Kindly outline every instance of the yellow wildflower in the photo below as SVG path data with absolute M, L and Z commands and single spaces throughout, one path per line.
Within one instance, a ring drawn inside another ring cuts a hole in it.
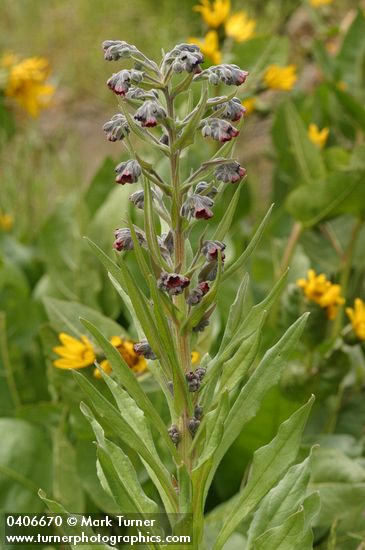
M 242 102 L 243 107 L 246 109 L 246 114 L 250 114 L 255 110 L 256 104 L 256 99 L 255 97 L 251 97 L 251 98 L 244 99 Z
M 232 38 L 238 42 L 242 42 L 248 40 L 254 36 L 254 32 L 256 27 L 256 20 L 250 18 L 245 11 L 239 11 L 229 17 L 225 24 L 225 29 L 226 35 Z
M 32 57 L 24 60 L 10 67 L 7 85 L 5 89 L 5 94 L 10 97 L 14 98 L 30 115 L 37 116 L 40 110 L 48 106 L 55 90 L 54 86 L 46 82 L 49 75 L 49 65 L 46 59 L 39 57 Z
M 328 319 L 332 320 L 336 317 L 338 310 L 338 306 L 343 305 L 345 301 L 341 294 L 341 289 L 340 285 L 331 283 L 324 274 L 316 275 L 315 270 L 308 270 L 307 279 L 299 279 L 296 284 L 301 288 L 302 288 L 306 297 L 311 301 L 317 304 L 326 311 Z
M 295 84 L 297 80 L 297 69 L 295 65 L 290 65 L 283 67 L 274 64 L 269 66 L 266 70 L 264 74 L 264 82 L 268 88 L 272 89 L 288 91 L 292 89 Z
M 194 6 L 194 11 L 201 13 L 202 18 L 207 24 L 211 28 L 217 28 L 226 21 L 229 15 L 230 11 L 230 0 L 213 0 L 213 3 L 209 0 L 201 0 L 201 4 Z
M 142 374 L 147 368 L 147 363 L 146 359 L 142 356 L 138 355 L 134 350 L 134 342 L 130 340 L 124 339 L 118 336 L 113 336 L 110 340 L 111 344 L 116 347 L 119 352 L 125 361 L 131 369 L 135 374 Z M 101 361 L 100 366 L 106 374 L 110 374 L 112 372 L 112 368 L 108 360 L 104 359 L 106 360 Z M 101 373 L 96 367 L 93 374 L 95 378 L 101 378 Z
M 310 5 L 315 8 L 320 7 L 322 6 L 331 4 L 334 1 L 332 0 L 310 0 Z
M 201 356 L 199 352 L 195 351 L 194 350 L 191 354 L 191 360 L 193 365 L 197 364 L 199 361 Z
M 73 337 L 65 333 L 59 333 L 59 339 L 62 345 L 63 346 L 57 346 L 52 350 L 61 357 L 54 361 L 54 366 L 63 369 L 78 369 L 87 367 L 93 364 L 96 358 L 96 355 L 93 346 L 87 337 L 83 336 L 79 339 Z
M 322 149 L 326 144 L 329 134 L 329 128 L 325 127 L 321 131 L 316 124 L 312 123 L 309 125 L 308 132 L 308 136 L 311 141 L 320 149 Z
M 0 213 L 0 229 L 2 229 L 4 231 L 8 231 L 12 228 L 13 224 L 13 216 L 12 216 L 9 214 L 4 214 Z
M 346 308 L 346 313 L 350 320 L 354 331 L 357 337 L 361 340 L 365 341 L 365 304 L 363 300 L 357 297 L 354 302 L 354 308 L 349 308 L 351 307 Z
M 204 56 L 208 57 L 214 64 L 220 64 L 222 58 L 221 53 L 219 49 L 219 44 L 218 35 L 216 31 L 209 31 L 205 36 L 203 40 L 195 37 L 191 37 L 188 41 L 198 46 L 201 50 Z

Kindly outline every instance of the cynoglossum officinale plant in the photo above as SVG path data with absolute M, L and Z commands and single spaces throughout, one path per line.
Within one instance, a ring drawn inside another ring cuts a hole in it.
M 224 513 L 212 511 L 216 533 L 213 543 L 207 542 L 204 511 L 208 491 L 220 462 L 245 425 L 256 415 L 268 390 L 278 382 L 282 370 L 303 331 L 306 315 L 297 320 L 272 348 L 262 354 L 260 338 L 267 312 L 281 293 L 286 280 L 284 275 L 264 300 L 250 309 L 247 298 L 249 283 L 244 267 L 258 243 L 269 218 L 269 212 L 236 260 L 224 242 L 234 217 L 246 171 L 231 153 L 246 111 L 236 96 L 236 88 L 244 84 L 248 73 L 235 65 L 223 64 L 203 69 L 204 58 L 198 47 L 192 44 L 180 44 L 164 55 L 158 65 L 136 47 L 123 41 L 108 40 L 103 43 L 105 60 L 116 62 L 127 60 L 129 66 L 113 74 L 106 84 L 118 97 L 120 110 L 103 127 L 108 140 L 122 143 L 130 157 L 116 166 L 116 184 L 134 186 L 130 200 L 143 216 L 143 227 L 138 227 L 129 219 L 115 231 L 115 259 L 111 258 L 89 240 L 90 246 L 109 272 L 111 280 L 133 317 L 139 338 L 134 350 L 146 358 L 149 370 L 160 386 L 167 404 L 169 422 L 163 419 L 140 381 L 135 376 L 121 355 L 93 324 L 83 319 L 84 325 L 112 366 L 111 374 L 101 373 L 113 397 L 109 401 L 88 378 L 76 371 L 75 376 L 87 396 L 90 408 L 82 403 L 82 409 L 96 433 L 100 477 L 122 511 L 147 514 L 163 510 L 170 514 L 192 514 L 192 523 L 188 530 L 193 540 L 193 548 L 221 548 L 243 520 L 249 525 L 245 539 L 247 548 L 273 549 L 295 528 L 298 534 L 295 548 L 311 548 L 311 520 L 318 508 L 318 496 L 307 492 L 309 458 L 294 466 L 302 433 L 311 405 L 311 400 L 282 424 L 273 440 L 254 454 L 250 472 L 237 495 L 223 506 Z M 218 345 L 215 339 L 213 352 L 204 354 L 198 362 L 192 362 L 192 352 L 199 351 L 201 338 L 214 317 L 221 289 L 232 275 L 237 275 L 237 291 Z M 155 500 L 147 496 L 126 451 L 126 447 L 137 453 L 156 488 Z M 214 217 L 215 205 L 224 199 L 229 185 L 234 185 L 235 190 L 220 219 Z M 196 146 L 206 151 L 208 157 L 195 167 L 188 150 Z M 130 254 L 135 256 L 143 284 L 139 284 L 128 265 Z M 163 171 L 150 158 L 162 157 L 170 169 Z M 105 436 L 106 430 L 122 441 L 122 448 Z M 216 147 L 205 147 L 203 139 L 216 141 Z M 147 161 L 142 156 L 148 147 L 154 152 Z M 178 521 L 172 527 L 178 532 Z

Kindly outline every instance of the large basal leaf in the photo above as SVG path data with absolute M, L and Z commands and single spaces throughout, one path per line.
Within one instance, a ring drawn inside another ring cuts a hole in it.
M 314 185 L 302 185 L 290 193 L 287 200 L 287 208 L 294 218 L 302 222 L 308 227 L 343 214 L 353 214 L 359 216 L 364 215 L 365 211 L 365 201 L 364 184 L 365 170 L 355 170 L 353 171 L 344 171 L 333 174 L 326 179 L 317 181 Z
M 43 506 L 38 496 L 38 491 L 41 487 L 46 490 L 50 490 L 52 461 L 51 454 L 51 441 L 46 431 L 23 420 L 2 418 L 0 424 L 0 510 L 4 512 L 23 513 L 32 512 L 36 513 L 42 511 Z
M 248 481 L 235 500 L 235 503 L 230 516 L 225 523 L 214 546 L 214 550 L 220 550 L 225 542 L 238 525 L 257 505 L 261 500 L 279 480 L 296 458 L 298 452 L 303 430 L 307 421 L 308 417 L 314 398 L 311 398 L 308 403 L 295 412 L 290 418 L 281 425 L 276 436 L 269 444 L 255 452 L 250 476 Z

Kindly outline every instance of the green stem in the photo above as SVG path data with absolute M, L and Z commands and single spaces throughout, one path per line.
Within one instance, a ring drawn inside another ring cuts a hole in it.
M 289 266 L 295 251 L 298 242 L 301 235 L 303 231 L 303 225 L 299 222 L 295 222 L 293 225 L 292 230 L 289 237 L 282 259 L 280 268 L 281 270 L 281 275 Z

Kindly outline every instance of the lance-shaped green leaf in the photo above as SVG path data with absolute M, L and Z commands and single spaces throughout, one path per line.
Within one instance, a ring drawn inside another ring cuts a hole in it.
M 142 248 L 140 244 L 133 224 L 129 218 L 128 225 L 130 230 L 133 243 L 134 252 L 140 271 L 146 281 L 151 273 L 152 275 L 153 273 L 149 265 L 144 256 Z
M 214 458 L 214 454 L 219 445 L 223 434 L 225 418 L 229 409 L 229 404 L 228 391 L 222 393 L 219 403 L 215 410 L 207 414 L 205 425 L 205 440 L 203 449 L 196 465 L 192 472 L 192 481 L 194 489 L 193 497 L 194 519 L 194 538 L 200 542 L 203 532 L 203 527 L 204 505 L 209 487 L 208 479 L 210 470 L 212 466 Z
M 252 550 L 270 550 L 274 549 L 287 550 L 312 550 L 313 546 L 313 534 L 311 528 L 311 524 L 319 511 L 320 505 L 320 501 L 318 493 L 311 493 L 303 502 L 303 503 L 295 513 L 290 516 L 279 526 L 271 529 L 262 534 L 253 544 Z
M 274 205 L 272 205 L 265 216 L 243 253 L 239 257 L 235 262 L 227 267 L 223 276 L 223 280 L 227 279 L 230 276 L 235 273 L 238 269 L 243 268 L 248 260 L 249 259 L 259 243 L 270 218 L 272 210 Z
M 253 546 L 253 542 L 264 533 L 270 529 L 278 527 L 292 515 L 294 510 L 298 509 L 305 497 L 310 477 L 310 456 L 301 463 L 292 466 L 276 486 L 265 496 L 255 514 L 249 528 L 247 542 L 247 550 L 251 550 Z
M 204 387 L 202 397 L 203 404 L 210 403 L 224 362 L 230 359 L 244 339 L 248 337 L 252 332 L 256 330 L 260 324 L 263 312 L 269 310 L 281 293 L 286 283 L 287 277 L 287 271 L 281 277 L 269 294 L 263 301 L 253 307 L 245 318 L 241 322 L 238 326 L 229 344 L 224 349 L 220 350 L 214 358 L 208 363 L 208 371 L 204 379 Z
M 239 394 L 230 411 L 226 421 L 224 436 L 216 454 L 216 458 L 215 467 L 217 467 L 227 450 L 239 435 L 244 425 L 256 415 L 260 406 L 261 401 L 269 389 L 279 381 L 282 371 L 295 349 L 303 331 L 308 315 L 307 313 L 301 316 L 286 332 L 278 342 L 271 348 L 267 351 L 252 375 Z
M 155 457 L 147 447 L 143 438 L 144 434 L 143 429 L 141 434 L 138 433 L 138 425 L 134 424 L 130 425 L 126 419 L 122 417 L 118 410 L 104 397 L 86 377 L 75 370 L 74 375 L 81 388 L 89 398 L 93 409 L 107 426 L 130 447 L 135 450 L 154 473 L 159 482 L 158 489 L 162 486 L 164 492 L 162 496 L 164 502 L 168 501 L 170 505 L 169 510 L 176 510 L 177 502 L 177 498 L 170 481 L 169 473 L 162 464 L 160 460 Z M 125 414 L 125 418 L 130 418 L 130 408 Z
M 158 332 L 152 316 L 150 312 L 150 304 L 137 285 L 130 272 L 123 261 L 120 266 L 117 266 L 97 245 L 88 239 L 86 239 L 94 252 L 109 272 L 123 288 L 127 293 L 131 301 L 133 308 L 148 341 L 153 344 L 159 346 L 158 353 L 162 365 L 167 372 L 171 366 L 166 363 L 167 356 L 161 345 Z
M 230 308 L 229 313 L 219 351 L 223 350 L 231 340 L 233 335 L 236 331 L 239 324 L 247 314 L 245 306 L 247 299 L 249 287 L 249 274 L 246 272 L 240 284 L 234 301 Z
M 118 351 L 101 333 L 93 324 L 86 320 L 80 319 L 81 322 L 94 338 L 103 351 L 112 368 L 113 372 L 116 376 L 119 382 L 126 388 L 128 392 L 138 405 L 144 412 L 163 439 L 168 447 L 173 457 L 177 460 L 177 452 L 167 432 L 165 424 L 146 394 L 136 377 L 125 361 L 123 357 Z
M 160 293 L 157 289 L 155 279 L 149 276 L 148 282 L 150 289 L 153 306 L 154 317 L 156 321 L 157 328 L 159 332 L 159 336 L 164 353 L 168 355 L 170 361 L 172 378 L 174 387 L 174 402 L 177 415 L 181 413 L 185 404 L 188 404 L 190 410 L 191 409 L 190 398 L 185 378 L 176 354 L 175 343 L 172 335 L 171 330 L 164 311 L 161 300 Z
M 231 359 L 230 359 L 223 364 L 222 374 L 220 380 L 220 390 L 226 389 L 230 391 L 239 385 L 252 365 L 258 352 L 261 339 L 261 332 L 266 315 L 264 311 L 262 316 L 262 320 L 257 330 L 256 330 L 243 341 Z
M 144 177 L 143 189 L 144 187 L 144 223 L 149 250 L 150 253 L 155 264 L 167 271 L 169 271 L 170 267 L 162 256 L 160 248 L 158 243 L 157 236 L 155 229 L 154 219 L 153 204 L 150 185 L 149 181 Z
M 220 221 L 211 238 L 211 240 L 215 240 L 222 241 L 230 228 L 232 223 L 233 219 L 238 203 L 241 189 L 241 185 L 239 184 L 233 195 L 233 196 Z
M 290 418 L 280 425 L 278 432 L 274 439 L 267 445 L 261 448 L 254 453 L 252 468 L 250 477 L 245 487 L 240 491 L 240 495 L 230 516 L 223 527 L 214 546 L 214 550 L 220 550 L 223 546 L 225 542 L 239 524 L 257 505 L 261 500 L 279 480 L 297 456 L 302 435 L 314 398 L 312 397 L 307 403 L 293 414 Z
M 180 137 L 175 141 L 174 151 L 185 148 L 190 145 L 194 142 L 196 130 L 198 127 L 202 117 L 205 111 L 208 97 L 208 89 L 206 85 L 202 89 L 200 100 L 191 115 L 188 122 L 182 131 Z
M 80 406 L 81 410 L 90 423 L 97 439 L 98 447 L 98 457 L 105 477 L 114 499 L 123 511 L 130 513 L 139 513 L 143 515 L 151 513 L 158 513 L 158 507 L 156 503 L 145 495 L 144 491 L 139 481 L 138 476 L 129 458 L 120 447 L 105 438 L 104 431 L 102 427 L 97 421 L 89 408 L 83 402 Z
M 186 320 L 183 324 L 181 328 L 181 333 L 183 334 L 190 330 L 197 325 L 215 301 L 217 296 L 218 291 L 221 278 L 222 270 L 222 259 L 221 252 L 222 251 L 218 250 L 218 256 L 217 260 L 218 268 L 216 277 L 208 293 L 204 296 L 199 304 L 192 308 L 191 312 Z
M 78 525 L 74 526 L 73 525 L 69 525 L 67 521 L 64 521 L 62 525 L 61 530 L 64 534 L 70 537 L 80 537 L 80 541 L 82 533 L 83 531 L 88 537 L 95 536 L 93 530 L 86 525 L 81 527 L 80 523 L 83 516 L 77 515 L 78 521 Z M 47 498 L 47 497 L 43 490 L 39 490 L 39 496 L 47 506 L 52 513 L 69 517 L 72 515 L 73 518 L 76 514 L 70 514 L 62 505 L 55 501 Z M 93 545 L 93 549 L 98 550 L 113 550 L 113 547 L 108 545 L 98 544 Z M 71 550 L 78 550 L 80 547 L 78 543 L 70 544 Z

